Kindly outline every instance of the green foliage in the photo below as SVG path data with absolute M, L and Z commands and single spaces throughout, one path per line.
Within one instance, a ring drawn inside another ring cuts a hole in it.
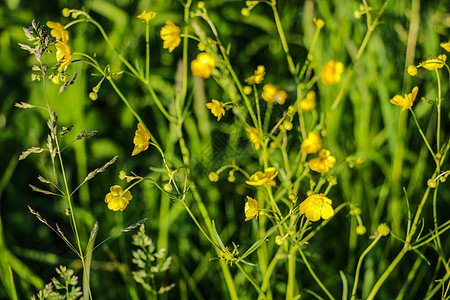
M 74 275 L 74 271 L 64 266 L 60 266 L 59 268 L 55 268 L 60 278 L 52 278 L 51 282 L 45 285 L 44 289 L 38 292 L 37 298 L 34 296 L 30 299 L 34 300 L 36 299 L 42 300 L 46 299 L 49 300 L 61 300 L 65 299 L 70 300 L 75 300 L 79 298 L 82 294 L 81 287 L 77 287 L 78 281 L 78 276 Z

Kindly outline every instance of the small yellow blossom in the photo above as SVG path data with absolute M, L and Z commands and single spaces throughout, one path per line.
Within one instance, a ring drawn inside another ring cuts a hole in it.
M 247 197 L 247 201 L 245 204 L 244 210 L 245 214 L 245 221 L 247 221 L 255 217 L 257 218 L 258 216 L 259 211 L 258 210 L 258 202 L 254 199 L 248 196 L 245 197 Z
M 105 203 L 109 204 L 108 205 L 108 208 L 113 211 L 123 211 L 127 206 L 132 198 L 130 191 L 123 191 L 122 187 L 118 185 L 113 185 L 115 186 L 111 186 L 110 191 L 105 197 Z
M 319 29 L 324 27 L 325 23 L 323 20 L 319 18 L 320 19 L 313 18 L 313 21 Z
M 450 52 L 450 41 L 448 42 L 446 42 L 440 43 L 440 46 L 448 52 Z
M 191 70 L 194 75 L 205 78 L 209 78 L 211 75 L 212 71 L 216 66 L 216 61 L 212 56 L 205 52 L 202 52 L 191 63 Z
M 328 198 L 323 194 L 314 194 L 307 197 L 300 205 L 300 213 L 305 215 L 307 219 L 313 222 L 317 221 L 321 218 L 325 220 L 330 219 L 334 214 L 334 210 L 331 205 L 332 204 L 332 200 Z
M 215 172 L 210 172 L 208 176 L 208 179 L 212 182 L 217 182 L 219 179 L 219 175 Z
M 54 37 L 55 37 L 57 41 L 60 41 L 66 44 L 69 39 L 69 32 L 64 29 L 64 25 L 63 27 L 59 22 L 55 22 L 49 21 L 45 24 L 50 28 L 52 28 L 51 32 L 49 33 Z
M 411 76 L 415 76 L 417 73 L 417 67 L 413 65 L 409 65 L 411 66 L 408 66 L 407 71 L 407 73 Z
M 142 123 L 138 123 L 137 127 L 139 128 L 135 131 L 135 135 L 133 139 L 133 142 L 135 146 L 132 152 L 132 156 L 136 155 L 146 150 L 147 150 L 148 146 L 149 146 L 150 134 L 146 129 Z
M 278 171 L 276 171 L 275 167 L 269 167 L 265 169 L 264 173 L 260 171 L 258 171 L 252 175 L 250 176 L 249 180 L 246 181 L 246 183 L 252 186 L 262 186 L 264 185 L 275 186 L 276 184 L 274 180 L 276 177 L 278 173 Z
M 232 251 L 227 247 L 224 248 L 226 249 L 222 249 L 219 255 L 220 259 L 225 261 L 226 263 L 230 262 L 230 265 L 237 260 L 236 256 L 240 253 L 238 251 L 236 248 Z
M 261 83 L 263 80 L 266 73 L 265 71 L 265 67 L 263 65 L 259 65 L 255 71 L 254 70 L 254 75 L 251 76 L 245 79 L 245 81 L 248 85 L 257 84 Z
M 433 58 L 432 58 L 420 63 L 419 66 L 431 71 L 441 68 L 445 65 L 445 63 L 447 56 L 444 54 L 442 54 L 437 57 Z
M 321 74 L 321 79 L 322 83 L 326 85 L 330 85 L 335 84 L 341 81 L 341 76 L 344 70 L 344 66 L 342 62 L 336 61 L 332 59 L 330 60 L 324 65 Z
M 143 20 L 143 22 L 147 22 L 151 20 L 155 17 L 157 13 L 152 11 L 148 11 L 148 12 L 145 10 L 136 17 Z
M 326 173 L 328 172 L 330 168 L 334 167 L 336 160 L 335 156 L 331 156 L 331 152 L 330 151 L 326 149 L 322 149 L 319 153 L 319 157 L 314 159 L 310 160 L 308 164 L 311 169 L 311 170 L 315 171 L 319 173 Z
M 417 95 L 418 91 L 418 87 L 417 86 L 413 88 L 411 93 L 409 94 L 405 94 L 405 97 L 400 96 L 402 95 L 397 95 L 390 99 L 390 102 L 395 105 L 403 107 L 402 108 L 402 112 L 412 107 L 414 101 Z
M 306 95 L 306 97 L 300 101 L 300 106 L 303 111 L 309 111 L 313 110 L 316 106 L 316 95 L 314 91 L 309 91 Z
M 275 241 L 276 244 L 280 246 L 283 244 L 283 237 L 281 236 L 276 236 Z
M 322 139 L 321 139 L 319 134 L 315 132 L 309 132 L 308 135 L 307 139 L 306 139 L 302 142 L 300 151 L 305 154 L 309 154 L 318 152 L 321 149 L 322 145 Z
M 66 69 L 67 67 L 71 62 L 71 52 L 70 48 L 67 44 L 60 41 L 57 41 L 55 45 L 56 49 L 57 49 L 56 56 L 57 61 L 59 64 L 58 71 L 62 71 Z
M 246 128 L 246 130 L 249 134 L 250 141 L 254 144 L 255 148 L 255 150 L 259 150 L 261 145 L 261 141 L 259 136 L 258 131 L 256 128 L 252 127 L 248 128 Z
M 126 177 L 127 176 L 125 171 L 120 171 L 119 174 L 119 178 L 122 180 L 124 180 Z
M 205 3 L 203 1 L 199 1 L 201 2 L 198 2 L 197 7 L 200 9 L 204 9 L 205 7 Z
M 166 21 L 165 26 L 161 29 L 160 34 L 162 40 L 164 41 L 163 46 L 164 49 L 168 49 L 169 52 L 171 52 L 181 43 L 180 32 L 180 28 L 176 25 L 170 20 Z
M 359 235 L 363 235 L 365 234 L 367 230 L 365 226 L 363 225 L 358 225 L 356 228 L 356 233 Z
M 269 102 L 273 102 L 277 103 L 281 105 L 284 104 L 287 97 L 287 93 L 284 91 L 279 89 L 275 86 L 270 84 L 267 84 L 263 86 L 263 91 L 261 95 L 261 96 L 265 101 Z
M 386 236 L 390 233 L 390 229 L 388 225 L 384 223 L 383 223 L 379 225 L 377 229 L 376 234 L 378 234 L 382 236 Z
M 68 8 L 64 8 L 62 11 L 62 15 L 65 17 L 69 17 L 70 15 L 70 10 Z
M 211 100 L 211 102 L 207 103 L 206 102 L 206 107 L 211 110 L 211 113 L 215 116 L 217 117 L 217 121 L 221 121 L 220 120 L 225 113 L 225 111 L 222 105 L 222 103 L 214 99 Z

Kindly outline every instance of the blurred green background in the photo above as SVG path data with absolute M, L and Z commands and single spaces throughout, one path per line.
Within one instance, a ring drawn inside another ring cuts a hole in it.
M 162 48 L 159 30 L 168 19 L 182 26 L 183 7 L 180 1 L 93 0 L 89 1 L 33 1 L 5 0 L 0 6 L 0 167 L 0 260 L 4 261 L 7 250 L 19 298 L 29 298 L 55 275 L 55 268 L 61 264 L 74 268 L 81 277 L 80 264 L 61 239 L 28 212 L 27 205 L 38 211 L 51 224 L 58 223 L 68 237 L 72 238 L 70 224 L 64 216 L 66 201 L 31 192 L 28 183 L 39 186 L 38 175 L 51 174 L 51 161 L 44 155 L 32 155 L 23 161 L 18 161 L 19 153 L 32 146 L 44 146 L 48 132 L 46 112 L 16 109 L 13 104 L 20 101 L 43 105 L 46 98 L 42 82 L 31 82 L 31 67 L 36 61 L 16 43 L 27 43 L 22 28 L 30 25 L 33 19 L 42 24 L 49 20 L 66 24 L 73 19 L 62 17 L 61 10 L 66 7 L 86 10 L 103 26 L 118 49 L 134 66 L 141 68 L 145 62 L 145 26 L 136 16 L 144 9 L 158 12 L 151 26 L 151 81 L 166 108 L 172 112 L 177 83 L 176 76 L 182 53 L 180 46 L 172 54 Z M 406 188 L 411 207 L 414 212 L 433 170 L 433 163 L 410 117 L 388 102 L 394 95 L 409 93 L 414 85 L 419 85 L 419 96 L 434 99 L 438 93 L 434 73 L 421 71 L 413 78 L 405 75 L 406 67 L 443 52 L 439 44 L 450 39 L 450 14 L 447 1 L 391 1 L 355 70 L 348 92 L 337 110 L 326 116 L 327 146 L 339 162 L 351 155 L 362 157 L 366 164 L 352 170 L 343 164 L 337 167 L 338 186 L 329 194 L 336 206 L 345 202 L 359 205 L 369 235 L 385 221 L 399 237 L 406 231 L 407 211 L 402 187 Z M 124 183 L 117 178 L 120 170 L 149 176 L 161 182 L 168 180 L 148 167 L 161 168 L 160 155 L 154 149 L 131 159 L 132 141 L 137 122 L 108 83 L 102 83 L 97 102 L 87 97 L 100 78 L 94 70 L 81 63 L 73 63 L 69 68 L 70 75 L 77 71 L 77 82 L 58 97 L 58 87 L 48 84 L 48 96 L 62 126 L 74 125 L 73 131 L 64 140 L 71 141 L 82 131 L 99 130 L 95 138 L 76 142 L 63 153 L 72 188 L 83 180 L 87 173 L 119 154 L 117 162 L 82 188 L 74 199 L 83 241 L 87 239 L 95 221 L 99 221 L 98 242 L 124 227 L 147 217 L 147 234 L 174 259 L 171 268 L 158 280 L 166 284 L 175 283 L 176 287 L 165 298 L 225 299 L 229 296 L 222 280 L 219 262 L 209 260 L 216 255 L 180 204 L 172 202 L 147 181 L 133 189 L 134 199 L 122 214 L 108 211 L 103 200 L 111 185 Z M 213 98 L 226 100 L 227 95 L 213 80 L 189 82 L 188 92 L 193 104 L 184 129 L 191 155 L 192 176 L 212 218 L 221 230 L 221 237 L 230 245 L 233 240 L 245 250 L 253 244 L 251 223 L 245 223 L 243 214 L 244 196 L 250 190 L 240 175 L 233 184 L 222 177 L 218 183 L 210 184 L 206 174 L 233 160 L 253 173 L 258 165 L 239 122 L 229 112 L 219 124 L 203 105 Z M 269 6 L 260 4 L 245 18 L 240 13 L 246 1 L 218 1 L 206 1 L 206 7 L 225 45 L 230 45 L 231 61 L 241 81 L 252 74 L 257 65 L 264 64 L 267 72 L 265 83 L 275 83 L 288 92 L 287 106 L 295 101 L 296 87 L 291 78 Z M 364 17 L 356 20 L 353 13 L 362 4 L 358 1 L 288 1 L 279 1 L 278 8 L 294 61 L 300 65 L 304 61 L 315 30 L 312 17 L 322 18 L 326 24 L 313 53 L 319 66 L 332 58 L 342 61 L 348 70 L 367 29 Z M 370 242 L 368 236 L 358 237 L 354 231 L 357 222 L 346 212 L 339 214 L 316 238 L 309 248 L 310 261 L 316 266 L 316 271 L 333 294 L 340 295 L 342 287 L 339 270 L 344 270 L 351 282 L 357 258 Z M 91 274 L 94 299 L 139 299 L 144 294 L 131 279 L 129 271 L 136 267 L 131 263 L 131 233 L 126 233 L 94 251 Z M 406 299 L 419 299 L 425 294 L 431 281 L 442 277 L 442 270 L 434 274 L 437 256 L 431 246 L 422 251 L 432 264 L 427 264 L 411 252 L 380 291 L 379 299 L 394 299 L 400 291 Z M 168 154 L 172 166 L 181 166 L 181 156 L 173 128 L 167 125 L 143 87 L 130 77 L 123 75 L 115 78 L 116 83 L 147 123 Z M 95 54 L 100 63 L 114 71 L 125 70 L 124 66 L 91 24 L 81 23 L 69 28 L 71 51 Z M 403 245 L 392 238 L 378 245 L 365 260 L 363 295 Z M 435 113 L 430 105 L 417 99 L 414 109 L 429 141 L 435 143 Z M 338 94 L 340 85 L 328 87 L 317 85 L 318 105 L 324 114 Z M 449 135 L 448 73 L 442 76 L 443 113 L 442 140 L 447 142 Z M 450 190 L 445 182 L 440 189 L 438 204 L 441 222 L 447 221 L 450 207 Z M 231 267 L 241 299 L 254 299 L 256 294 L 240 272 Z M 285 288 L 284 265 L 280 265 L 272 284 L 277 296 L 281 297 Z M 318 291 L 312 278 L 299 266 L 298 280 L 300 289 Z M 8 270 L 2 262 L 0 299 L 9 298 L 4 280 Z M 427 205 L 424 214 L 426 230 L 433 227 L 431 205 Z M 198 54 L 196 42 L 190 41 L 190 60 Z M 446 233 L 441 239 L 448 257 L 450 242 Z M 299 139 L 292 138 L 289 149 L 299 148 Z M 383 1 L 368 1 L 372 8 L 379 9 Z M 198 214 L 198 206 L 189 198 L 192 209 Z M 199 19 L 195 21 L 199 27 L 206 28 Z M 283 115 L 281 108 L 273 114 Z

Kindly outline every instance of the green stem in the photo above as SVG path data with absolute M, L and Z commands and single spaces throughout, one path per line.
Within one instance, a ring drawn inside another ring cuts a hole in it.
M 332 111 L 337 107 L 345 93 L 347 85 L 349 84 L 356 65 L 365 50 L 366 47 L 373 32 L 379 23 L 379 19 L 384 12 L 390 0 L 386 0 L 383 5 L 378 12 L 378 14 L 372 24 L 368 24 L 368 30 L 352 63 L 351 68 L 347 74 L 346 78 L 342 87 L 332 105 L 330 109 Z
M 351 300 L 355 300 L 356 299 L 356 295 L 358 284 L 360 274 L 360 270 L 362 265 L 363 260 L 365 257 L 369 252 L 378 242 L 381 238 L 383 236 L 379 235 L 378 235 L 374 241 L 369 245 L 361 255 L 358 261 L 355 273 L 355 277 L 352 292 L 352 296 Z
M 261 298 L 262 297 L 263 299 L 267 299 L 266 298 L 263 291 L 261 289 L 256 282 L 256 280 L 239 264 L 241 263 L 235 262 L 236 265 L 245 276 L 250 283 L 254 286 Z
M 311 275 L 320 287 L 329 298 L 330 299 L 334 300 L 335 299 L 328 290 L 323 284 L 317 276 L 305 256 L 300 246 L 296 246 L 296 247 L 299 251 L 304 263 Z
M 182 103 L 184 103 L 186 96 L 187 92 L 188 72 L 188 48 L 189 28 L 189 24 L 188 26 L 189 18 L 189 13 L 190 7 L 192 0 L 188 0 L 185 5 L 184 12 L 184 22 L 185 22 L 183 30 L 183 73 L 182 92 L 181 99 Z
M 435 154 L 427 140 L 418 122 L 414 112 L 411 107 L 409 109 L 412 115 L 417 128 L 426 145 L 432 156 L 436 164 L 437 168 L 437 172 L 439 172 L 439 162 Z
M 146 61 L 145 72 L 145 76 L 146 82 L 149 82 L 150 64 L 150 50 L 149 33 L 149 29 L 150 25 L 148 20 L 146 23 L 146 33 L 145 37 L 146 43 Z

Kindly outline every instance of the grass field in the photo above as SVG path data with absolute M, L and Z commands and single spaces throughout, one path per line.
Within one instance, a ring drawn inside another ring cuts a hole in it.
M 30 1 L 6 0 L 0 7 L 0 169 L 0 299 L 217 299 L 450 299 L 450 190 L 445 180 L 450 173 L 447 155 L 450 148 L 450 118 L 449 91 L 450 13 L 447 1 L 355 1 L 274 1 L 181 1 L 142 0 Z

